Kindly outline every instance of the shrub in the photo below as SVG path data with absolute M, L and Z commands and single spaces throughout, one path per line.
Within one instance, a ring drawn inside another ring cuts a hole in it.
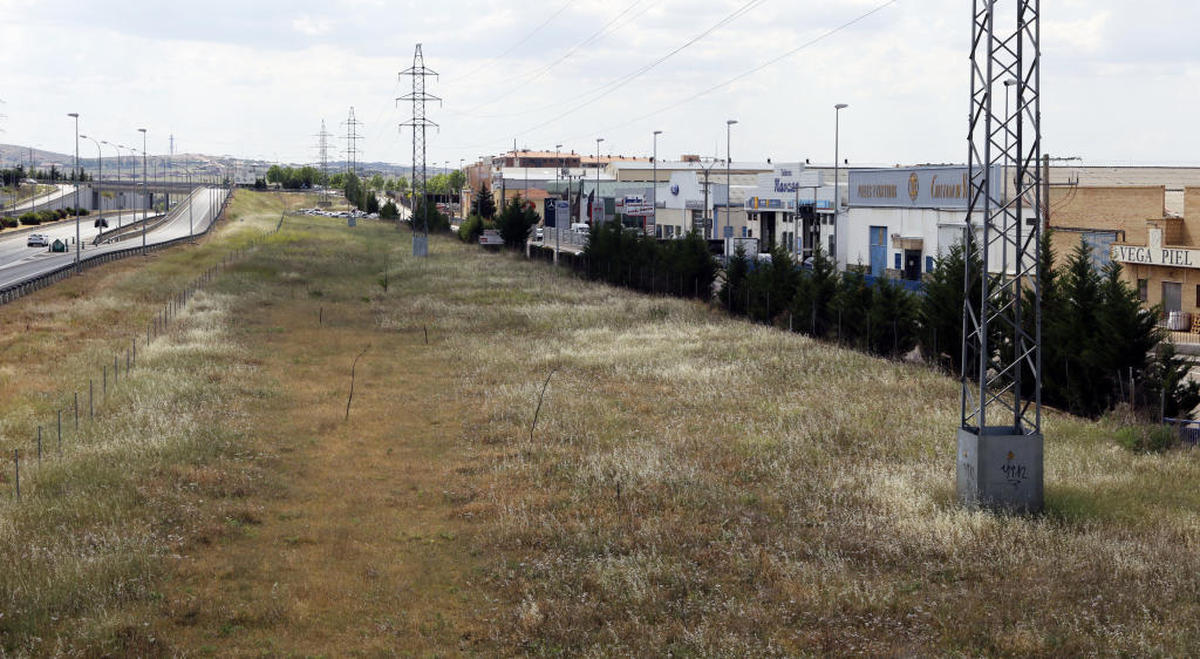
M 484 222 L 483 218 L 476 214 L 471 214 L 460 226 L 458 232 L 458 238 L 464 242 L 470 243 L 477 242 L 484 229 Z
M 6 228 L 12 228 L 18 226 L 19 223 L 17 218 L 9 217 L 4 217 L 0 222 Z
M 30 226 L 35 226 L 40 225 L 42 221 L 39 213 L 28 212 L 21 215 L 19 219 L 21 225 Z
M 1151 426 L 1130 426 L 1119 429 L 1114 437 L 1117 443 L 1129 451 L 1140 453 L 1158 453 L 1166 451 L 1177 444 L 1178 440 L 1174 432 L 1169 426 L 1161 425 Z

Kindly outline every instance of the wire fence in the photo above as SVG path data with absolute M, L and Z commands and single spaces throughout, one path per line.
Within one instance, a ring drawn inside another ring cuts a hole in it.
M 221 261 L 206 270 L 168 299 L 147 324 L 144 341 L 139 334 L 115 352 L 111 362 L 105 359 L 93 376 L 69 394 L 45 423 L 38 424 L 24 451 L 19 447 L 13 448 L 11 458 L 12 479 L 11 496 L 17 501 L 22 500 L 22 479 L 27 483 L 45 460 L 63 456 L 73 443 L 77 445 L 85 441 L 89 427 L 94 421 L 97 414 L 119 387 L 139 366 L 139 346 L 142 351 L 169 332 L 172 324 L 186 308 L 191 298 L 231 265 L 259 246 L 265 239 L 281 230 L 285 218 L 282 214 L 274 229 L 222 257 Z M 200 235 L 209 231 L 221 217 L 229 202 L 227 194 L 214 218 Z M 175 240 L 158 244 L 155 249 L 179 243 Z M 38 287 L 48 285 L 57 279 L 49 276 Z M 139 249 L 122 251 L 140 253 Z

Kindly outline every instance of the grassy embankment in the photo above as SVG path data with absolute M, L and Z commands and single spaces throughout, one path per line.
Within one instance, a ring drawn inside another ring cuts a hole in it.
M 6 645 L 33 648 L 59 634 L 77 647 L 239 653 L 430 651 L 659 654 L 673 653 L 1193 653 L 1200 644 L 1200 565 L 1196 454 L 1133 455 L 1114 445 L 1115 422 L 1089 423 L 1053 414 L 1047 419 L 1047 514 L 1012 518 L 960 510 L 952 491 L 958 384 L 923 367 L 886 362 L 767 328 L 751 326 L 694 303 L 642 296 L 551 274 L 547 266 L 436 239 L 427 262 L 407 258 L 407 235 L 367 222 L 352 231 L 322 218 L 301 218 L 195 302 L 195 313 L 134 378 L 140 412 L 116 405 L 103 459 L 69 459 L 80 480 L 37 474 L 31 503 L 1 508 L 4 560 L 38 564 L 0 579 Z M 66 382 L 3 390 L 5 417 Z M 350 364 L 361 353 L 350 420 L 344 420 Z M 553 372 L 535 433 L 529 427 L 544 380 Z M 91 333 L 81 330 L 58 346 L 81 344 Z M 9 374 L 19 359 L 3 351 Z

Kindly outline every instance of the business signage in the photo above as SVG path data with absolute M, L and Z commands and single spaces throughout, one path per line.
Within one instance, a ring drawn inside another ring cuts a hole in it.
M 849 175 L 849 205 L 853 207 L 880 207 L 966 210 L 969 206 L 971 191 L 971 183 L 967 166 L 949 167 L 895 168 L 866 170 L 850 170 Z M 993 179 L 993 196 L 997 198 L 1002 187 L 1001 168 L 995 167 Z
M 786 199 L 755 197 L 750 197 L 745 200 L 745 209 L 749 211 L 758 211 L 785 210 L 794 211 L 796 204 L 795 199 Z M 814 206 L 819 209 L 832 209 L 832 200 L 821 200 L 815 201 L 811 199 L 800 199 L 800 206 Z
M 1170 248 L 1162 248 L 1139 246 L 1113 245 L 1110 252 L 1112 260 L 1123 263 L 1189 268 L 1200 268 L 1200 249 Z
M 616 212 L 625 216 L 648 217 L 654 214 L 653 205 L 640 196 L 625 196 L 616 198 Z
M 567 201 L 552 199 L 546 199 L 544 203 L 544 210 L 543 214 L 544 226 L 549 227 L 566 226 L 569 222 L 569 205 Z

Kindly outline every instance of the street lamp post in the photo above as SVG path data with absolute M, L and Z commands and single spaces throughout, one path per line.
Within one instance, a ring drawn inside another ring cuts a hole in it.
M 840 127 L 840 111 L 848 107 L 848 104 L 843 103 L 839 103 L 834 106 L 835 110 L 835 147 L 834 208 L 833 229 L 835 250 L 839 241 L 838 230 L 839 211 L 841 203 L 840 184 L 840 156 L 839 149 Z M 833 256 L 836 262 L 836 253 Z
M 664 131 L 656 130 L 653 133 L 653 144 L 652 167 L 653 171 L 652 178 L 652 191 L 651 195 L 652 211 L 652 219 L 657 232 L 657 191 L 658 187 L 657 172 L 657 138 Z
M 80 222 L 79 199 L 79 136 L 78 125 L 79 113 L 70 113 L 66 115 L 75 119 L 75 168 L 76 172 L 74 177 L 75 185 L 75 204 L 76 226 L 76 256 L 75 261 L 77 274 L 81 269 L 81 247 Z
M 97 196 L 98 198 L 97 209 L 99 213 L 103 213 L 102 181 L 103 183 L 102 168 L 102 152 L 100 144 L 95 138 L 84 135 L 79 135 L 80 138 L 91 140 L 96 145 L 98 153 L 98 172 L 96 181 L 97 183 Z
M 143 199 L 142 243 L 143 255 L 145 255 L 147 245 L 146 226 L 148 222 L 148 209 L 150 197 L 149 196 L 147 176 L 147 160 L 146 149 L 147 129 L 139 127 L 138 132 L 142 132 L 143 138 L 143 148 L 142 152 L 143 158 L 143 166 L 142 181 L 144 194 Z
M 726 211 L 726 228 L 725 232 L 732 236 L 731 211 L 731 130 L 732 125 L 737 124 L 738 120 L 731 119 L 726 121 L 727 131 L 727 156 L 726 160 L 727 178 Z M 725 241 L 725 253 L 727 259 L 730 255 L 729 238 L 722 237 Z
M 600 144 L 606 139 L 601 137 L 602 138 L 596 138 L 597 148 L 596 171 L 595 201 L 602 203 L 600 195 Z M 597 219 L 593 216 L 597 213 L 594 212 L 595 205 L 593 204 L 589 211 L 592 216 L 592 223 L 594 227 Z
M 554 265 L 558 264 L 560 245 L 560 237 L 559 237 L 562 221 L 558 214 L 558 203 L 561 193 L 558 189 L 561 171 L 561 150 L 562 144 L 555 144 L 556 151 L 555 170 L 556 184 L 555 188 L 556 192 L 556 196 L 554 200 L 555 226 L 554 225 L 555 237 L 555 242 Z M 568 198 L 569 196 L 569 182 L 568 184 Z
M 121 182 L 121 157 L 118 145 L 101 140 L 101 144 L 112 147 L 116 155 L 117 165 L 116 186 L 119 186 Z M 114 197 L 117 201 L 118 209 L 117 217 L 119 227 L 120 225 L 121 211 L 123 211 L 123 192 L 114 191 Z

